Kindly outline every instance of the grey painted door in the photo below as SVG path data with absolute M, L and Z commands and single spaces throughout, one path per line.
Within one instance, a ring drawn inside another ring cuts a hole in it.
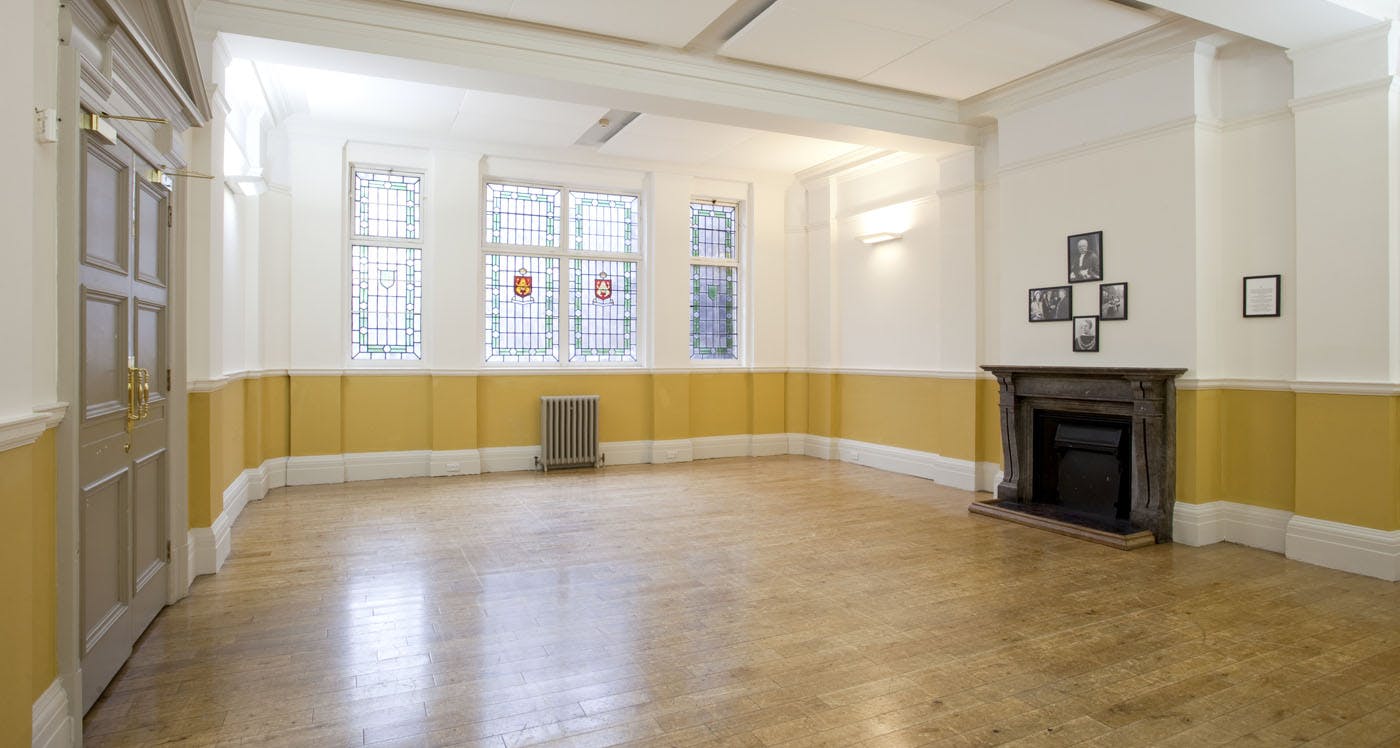
M 131 653 L 133 644 L 165 604 L 168 557 L 167 531 L 168 455 L 166 447 L 169 196 L 164 186 L 146 179 L 152 167 L 120 142 L 112 146 L 89 134 L 84 141 L 81 172 L 83 201 L 79 265 L 80 425 L 78 470 L 80 490 L 80 618 L 84 711 L 91 707 Z

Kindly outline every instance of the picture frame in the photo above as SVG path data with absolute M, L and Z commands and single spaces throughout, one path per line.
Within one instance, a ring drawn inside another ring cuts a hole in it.
M 1128 283 L 1124 282 L 1117 283 L 1107 283 L 1099 285 L 1099 316 L 1101 321 L 1116 320 L 1128 320 Z
M 1068 285 L 1028 289 L 1028 322 L 1045 322 L 1068 321 L 1072 318 L 1073 302 L 1073 288 Z
M 1242 296 L 1242 313 L 1244 318 L 1263 317 L 1281 317 L 1281 275 L 1272 275 L 1248 276 L 1243 277 Z
M 1067 236 L 1068 283 L 1102 281 L 1104 276 L 1103 271 L 1103 231 L 1085 233 Z
M 1072 335 L 1072 351 L 1077 352 L 1099 352 L 1099 318 L 1096 314 L 1086 316 L 1073 316 Z

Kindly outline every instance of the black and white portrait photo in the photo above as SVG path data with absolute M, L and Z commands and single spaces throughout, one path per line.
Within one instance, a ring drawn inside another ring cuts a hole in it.
M 1098 316 L 1075 316 L 1073 320 L 1073 352 L 1097 352 L 1099 348 Z
M 1128 320 L 1128 308 L 1127 283 L 1112 283 L 1100 285 L 1100 311 L 1099 315 L 1102 320 Z
M 1028 318 L 1030 322 L 1068 321 L 1072 314 L 1072 288 L 1067 286 L 1030 289 L 1029 294 Z
M 1069 269 L 1068 276 L 1069 283 L 1103 280 L 1102 231 L 1089 233 L 1069 236 L 1067 240 Z

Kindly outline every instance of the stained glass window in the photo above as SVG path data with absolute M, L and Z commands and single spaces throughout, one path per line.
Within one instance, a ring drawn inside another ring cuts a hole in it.
M 352 169 L 351 214 L 353 240 L 350 247 L 350 358 L 358 360 L 409 360 L 422 358 L 422 280 L 421 199 L 422 175 L 394 170 Z
M 557 362 L 559 358 L 559 258 L 549 257 L 487 254 L 485 258 L 485 332 L 486 360 L 494 362 Z
M 561 218 L 561 191 L 555 188 L 498 183 L 486 183 L 485 213 L 486 243 L 495 244 L 546 247 L 558 247 L 560 242 Z
M 611 252 L 637 252 L 638 197 L 633 195 L 570 191 L 570 241 L 573 249 L 584 251 Z
M 570 360 L 592 362 L 637 362 L 636 306 L 637 302 L 637 262 L 613 260 L 571 259 L 569 265 L 570 288 L 569 297 L 569 316 L 571 339 Z
M 361 170 L 353 171 L 352 201 L 353 205 L 353 233 L 357 236 L 415 240 L 420 238 L 420 201 L 421 175 Z
M 691 265 L 691 358 L 696 359 L 736 359 L 738 354 L 737 337 L 737 268 L 730 266 L 708 265 Z
M 421 309 L 422 305 L 421 248 L 408 247 L 353 245 L 351 249 L 351 357 L 355 359 L 421 359 L 422 325 Z
M 691 216 L 691 257 L 732 260 L 736 258 L 737 205 L 715 202 L 692 202 L 690 206 Z

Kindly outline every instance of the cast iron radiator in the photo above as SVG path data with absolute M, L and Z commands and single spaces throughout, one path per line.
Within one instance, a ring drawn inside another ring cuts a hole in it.
M 597 467 L 601 462 L 598 435 L 599 395 L 583 396 L 541 396 L 541 466 L 546 472 L 551 468 L 591 466 Z

